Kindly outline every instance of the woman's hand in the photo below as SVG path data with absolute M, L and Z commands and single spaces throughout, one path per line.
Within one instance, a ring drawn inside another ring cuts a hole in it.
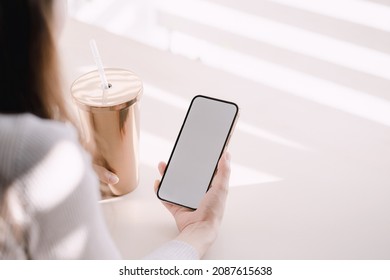
M 114 185 L 118 183 L 119 182 L 119 178 L 116 175 L 105 168 L 101 166 L 94 164 L 93 163 L 93 167 L 98 176 L 99 180 L 104 183 L 110 185 Z
M 100 194 L 103 200 L 104 199 L 110 198 L 114 196 L 114 194 L 112 190 L 112 186 L 113 186 L 119 182 L 119 179 L 117 175 L 111 172 L 105 168 L 99 165 L 93 163 L 93 167 L 100 181 L 101 182 L 99 187 L 100 191 Z
M 219 162 L 217 172 L 213 180 L 210 188 L 202 200 L 199 207 L 195 211 L 187 208 L 166 202 L 163 202 L 164 206 L 168 209 L 175 219 L 178 228 L 180 233 L 176 239 L 189 243 L 196 249 L 201 258 L 212 243 L 213 243 L 217 236 L 224 211 L 228 190 L 230 174 L 230 154 L 225 151 Z M 161 162 L 158 167 L 161 176 L 165 172 L 166 164 Z M 156 192 L 160 182 L 158 179 L 155 183 L 155 190 Z

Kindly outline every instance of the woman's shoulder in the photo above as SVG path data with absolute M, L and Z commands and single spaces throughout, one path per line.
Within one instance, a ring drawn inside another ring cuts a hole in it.
M 31 114 L 24 114 L 8 115 L 0 114 L 0 130 L 3 136 L 5 134 L 10 138 L 20 139 L 27 138 L 30 140 L 37 138 L 41 140 L 54 140 L 60 138 L 77 139 L 75 129 L 71 125 L 55 120 L 43 119 Z
M 56 147 L 65 143 L 78 147 L 78 140 L 76 130 L 70 125 L 58 121 L 42 119 L 30 114 L 21 114 L 19 115 L 0 115 L 0 156 L 3 160 L 3 164 L 1 164 L 0 169 L 3 169 L 1 173 L 12 173 L 12 177 L 26 171 L 45 157 Z
M 0 114 L 0 129 L 2 136 L 6 135 L 8 139 L 9 138 L 21 139 L 26 137 L 30 139 L 39 138 L 47 139 L 47 140 L 60 138 L 77 139 L 76 134 L 77 136 L 76 130 L 69 124 L 62 122 L 54 120 L 47 119 L 43 119 L 31 114 L 14 114 L 16 115 L 8 114 Z
M 36 258 L 80 258 L 85 249 L 75 252 L 67 250 L 63 250 L 64 234 L 78 230 L 80 223 L 87 226 L 96 221 L 98 214 L 97 202 L 99 198 L 98 180 L 92 168 L 90 157 L 79 144 L 76 129 L 69 125 L 57 121 L 41 119 L 31 115 L 5 116 L 0 114 L 0 199 L 12 202 L 12 207 L 5 208 L 7 214 L 5 221 L 10 233 L 5 236 L 0 236 L 0 246 L 7 244 L 8 251 L 0 252 L 0 258 L 23 258 L 27 257 Z M 6 192 L 1 192 L 2 186 L 5 186 Z M 100 232 L 103 225 L 95 232 Z M 27 249 L 29 254 L 23 255 Z

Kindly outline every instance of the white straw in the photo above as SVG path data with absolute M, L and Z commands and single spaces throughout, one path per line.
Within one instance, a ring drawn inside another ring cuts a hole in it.
M 106 92 L 109 87 L 109 86 L 104 70 L 103 64 L 101 59 L 99 53 L 96 43 L 94 39 L 91 39 L 90 42 L 90 46 L 96 65 L 97 66 L 101 81 L 103 92 L 103 100 L 105 103 L 106 99 Z

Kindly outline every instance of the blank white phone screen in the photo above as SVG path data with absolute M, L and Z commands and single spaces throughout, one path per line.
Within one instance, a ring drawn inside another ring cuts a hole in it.
M 207 191 L 212 179 L 214 173 L 237 114 L 239 108 L 233 103 L 223 101 L 201 96 L 196 96 L 193 100 L 178 138 L 158 191 L 158 198 L 191 208 L 196 209 Z

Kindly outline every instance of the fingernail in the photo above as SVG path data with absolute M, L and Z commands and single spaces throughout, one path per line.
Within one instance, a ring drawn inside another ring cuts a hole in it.
M 119 178 L 114 174 L 112 173 L 108 173 L 107 175 L 109 184 L 113 184 L 113 185 L 118 183 L 119 182 Z

